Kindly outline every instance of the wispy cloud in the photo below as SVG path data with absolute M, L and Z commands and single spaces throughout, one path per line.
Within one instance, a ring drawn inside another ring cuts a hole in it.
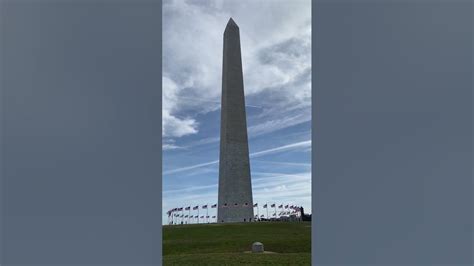
M 172 150 L 181 148 L 182 147 L 172 144 L 163 144 L 162 149 L 165 150 Z
M 310 121 L 311 121 L 311 117 L 304 112 L 293 115 L 288 115 L 281 117 L 276 117 L 261 123 L 249 127 L 248 131 L 249 137 L 253 137 L 257 136 L 276 131 L 277 130 L 293 126 Z
M 307 148 L 311 146 L 311 140 L 306 140 L 308 141 L 304 141 L 290 144 L 274 148 L 262 151 L 256 152 L 250 154 L 250 157 L 256 157 L 271 154 L 275 153 L 289 150 L 299 148 Z
M 303 172 L 294 174 L 270 173 L 258 173 L 252 180 L 252 185 L 254 202 L 262 204 L 266 202 L 273 202 L 289 204 L 297 204 L 304 205 L 307 211 L 311 211 L 311 172 Z M 211 203 L 216 203 L 217 199 L 217 184 L 208 185 L 185 188 L 165 191 L 164 196 L 166 200 L 166 206 L 169 208 L 179 207 L 191 205 Z M 179 199 L 171 196 L 175 194 L 180 194 Z
M 290 3 L 258 2 L 243 0 L 239 2 L 218 0 L 198 1 L 180 1 L 166 0 L 164 4 L 163 34 L 165 41 L 163 45 L 163 103 L 163 130 L 165 138 L 178 138 L 199 133 L 199 124 L 193 115 L 201 114 L 218 109 L 220 100 L 222 51 L 222 36 L 227 20 L 232 16 L 237 22 L 241 30 L 241 37 L 245 90 L 249 102 L 258 102 L 258 104 L 249 104 L 248 107 L 263 109 L 258 120 L 249 120 L 256 124 L 250 124 L 249 135 L 264 134 L 300 123 L 308 121 L 310 116 L 310 89 L 311 53 L 311 16 L 309 0 L 297 0 Z M 290 110 L 298 110 L 299 118 Z M 268 15 L 261 16 L 262 12 Z
M 214 202 L 217 198 L 217 160 L 219 136 L 218 112 L 220 108 L 222 63 L 222 35 L 229 17 L 233 17 L 240 29 L 248 132 L 251 147 L 263 147 L 250 154 L 253 163 L 252 180 L 255 201 L 292 201 L 310 208 L 310 165 L 298 161 L 307 162 L 309 154 L 302 151 L 311 151 L 311 143 L 308 130 L 311 114 L 311 0 L 277 1 L 265 1 L 243 0 L 238 1 L 216 0 L 164 0 L 163 5 L 163 116 L 164 181 L 163 209 L 167 209 L 185 204 L 202 204 Z M 262 157 L 267 161 L 254 161 Z M 288 162 L 276 162 L 287 158 Z
M 203 98 L 195 97 L 185 97 L 181 96 L 179 99 L 183 101 L 199 102 L 205 104 L 213 104 L 216 106 L 212 109 L 220 109 L 221 105 L 221 102 L 219 101 L 215 101 Z M 264 107 L 253 105 L 245 104 L 246 107 L 257 108 L 261 109 Z
M 171 139 L 164 139 L 162 146 L 162 149 L 165 151 L 169 150 L 184 149 L 184 147 L 176 145 L 175 142 L 175 140 Z
M 164 175 L 176 173 L 190 170 L 198 168 L 215 164 L 219 162 L 219 160 L 215 160 L 215 161 L 206 162 L 206 163 L 197 164 L 185 167 L 182 167 L 166 171 L 163 172 Z
M 180 193 L 189 192 L 193 192 L 201 190 L 204 190 L 212 188 L 216 188 L 217 186 L 217 184 L 211 184 L 213 185 L 196 186 L 188 187 L 180 189 L 165 190 L 164 193 Z
M 307 163 L 289 162 L 285 162 L 273 161 L 257 160 L 253 160 L 253 162 L 276 165 L 289 166 L 307 167 L 311 167 L 311 163 Z
M 252 158 L 276 153 L 290 150 L 295 149 L 302 148 L 306 149 L 311 146 L 311 140 L 307 140 L 307 141 L 298 142 L 286 145 L 281 146 L 274 148 L 261 151 L 257 152 L 251 153 L 248 155 Z M 172 174 L 176 173 L 190 170 L 215 164 L 216 164 L 220 161 L 218 160 L 213 160 L 215 161 L 211 161 L 184 167 L 182 167 L 166 171 L 163 172 L 164 175 Z

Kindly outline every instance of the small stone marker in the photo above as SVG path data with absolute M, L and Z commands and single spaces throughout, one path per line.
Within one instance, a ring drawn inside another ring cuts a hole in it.
M 259 242 L 256 242 L 252 244 L 252 253 L 262 253 L 264 252 L 264 248 L 263 244 Z

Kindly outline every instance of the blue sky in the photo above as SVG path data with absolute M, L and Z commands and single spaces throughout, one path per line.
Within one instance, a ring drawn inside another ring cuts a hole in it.
M 310 0 L 300 1 L 181 1 L 164 1 L 163 10 L 163 222 L 167 221 L 165 212 L 173 208 L 217 203 L 217 199 L 222 59 L 222 35 L 228 20 L 231 16 L 239 26 L 240 30 L 250 154 L 252 182 L 254 202 L 302 205 L 306 212 L 311 212 L 311 4 Z M 209 215 L 216 213 L 214 208 Z

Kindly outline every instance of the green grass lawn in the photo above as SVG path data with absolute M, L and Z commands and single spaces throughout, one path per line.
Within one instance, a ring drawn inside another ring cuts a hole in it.
M 255 223 L 214 224 L 163 226 L 163 251 L 164 265 L 281 265 L 311 265 L 311 222 L 260 222 Z M 271 254 L 258 254 L 244 253 L 251 250 L 251 244 L 256 241 L 263 242 L 266 251 L 276 252 Z

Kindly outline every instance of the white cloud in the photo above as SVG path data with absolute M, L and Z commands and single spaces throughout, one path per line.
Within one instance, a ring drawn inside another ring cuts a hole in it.
M 197 123 L 195 119 L 189 118 L 179 118 L 170 114 L 168 111 L 163 110 L 162 116 L 163 122 L 163 137 L 181 137 L 186 135 L 193 134 L 198 132 L 197 127 Z
M 165 150 L 171 150 L 179 149 L 183 148 L 174 144 L 169 144 L 165 143 L 164 145 L 163 143 L 162 149 Z
M 164 0 L 163 7 L 163 114 L 164 149 L 182 149 L 173 140 L 200 132 L 200 115 L 220 109 L 223 32 L 229 17 L 233 17 L 240 29 L 246 103 L 248 107 L 257 107 L 249 112 L 247 117 L 249 138 L 311 121 L 311 0 L 284 1 L 280 0 L 265 1 L 245 0 L 234 1 L 222 0 Z M 285 202 L 304 206 L 306 210 L 311 210 L 310 172 L 305 172 L 292 175 L 276 173 L 252 173 L 252 178 L 255 202 L 273 201 L 280 204 Z M 217 185 L 207 184 L 199 184 L 186 188 L 175 187 L 174 191 L 169 190 L 164 192 L 163 205 L 164 212 L 171 208 L 198 204 L 215 203 L 217 196 Z M 311 150 L 311 141 L 303 141 L 252 153 L 252 158 L 293 150 Z M 177 173 L 190 174 L 205 171 L 215 170 L 218 159 L 198 164 L 172 169 L 162 173 L 166 175 Z M 203 145 L 218 141 L 218 131 L 186 144 L 187 148 L 197 145 Z M 306 165 L 302 165 L 304 171 L 310 170 Z
M 311 33 L 310 0 L 290 1 L 227 1 L 219 0 L 197 1 L 169 0 L 164 2 L 163 9 L 164 16 L 163 21 L 163 129 L 165 137 L 176 138 L 197 133 L 200 129 L 195 115 L 217 110 L 220 102 L 222 55 L 222 35 L 228 19 L 232 16 L 240 27 L 245 90 L 249 102 L 262 108 L 261 114 L 250 122 L 249 134 L 264 134 L 310 120 L 311 81 L 307 74 L 311 67 L 311 51 L 310 47 Z
M 162 125 L 163 137 L 180 137 L 191 134 L 197 133 L 198 129 L 197 130 L 198 123 L 192 118 L 180 118 L 172 113 L 178 108 L 177 102 L 178 85 L 170 79 L 166 77 L 163 77 L 163 96 Z

